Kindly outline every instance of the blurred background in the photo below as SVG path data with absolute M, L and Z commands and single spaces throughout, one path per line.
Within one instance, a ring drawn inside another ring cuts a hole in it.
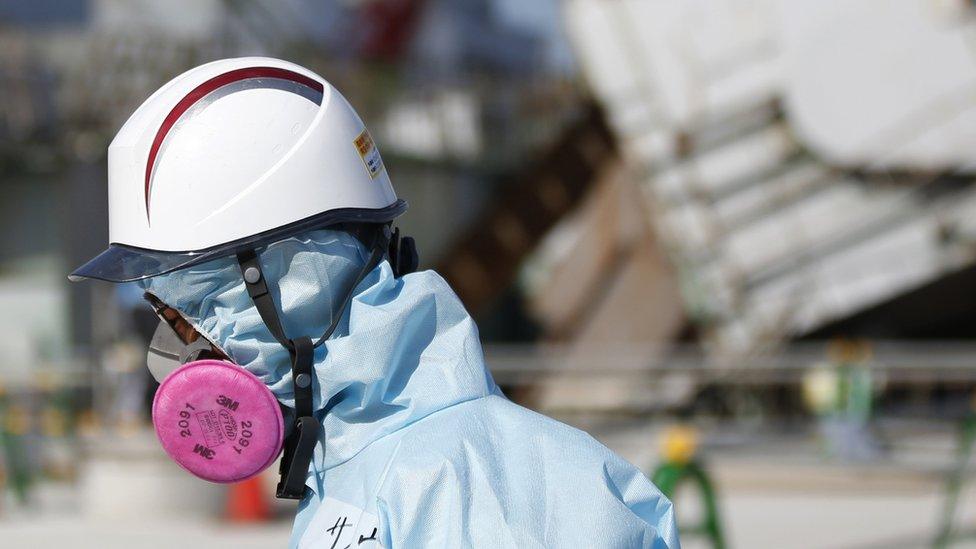
M 400 225 L 419 242 L 422 266 L 443 273 L 479 323 L 489 363 L 508 396 L 522 404 L 584 429 L 637 465 L 674 499 L 686 547 L 850 548 L 976 546 L 976 479 L 969 463 L 976 422 L 976 3 L 968 0 L 183 0 L 0 0 L 0 468 L 0 547 L 45 547 L 60 543 L 96 547 L 284 546 L 294 505 L 270 501 L 274 476 L 227 488 L 195 481 L 166 459 L 151 430 L 147 408 L 155 388 L 145 368 L 146 343 L 157 320 L 136 288 L 97 283 L 69 284 L 65 275 L 107 244 L 106 147 L 123 120 L 156 88 L 188 68 L 222 57 L 269 54 L 307 66 L 337 85 L 367 121 L 398 191 L 412 206 Z

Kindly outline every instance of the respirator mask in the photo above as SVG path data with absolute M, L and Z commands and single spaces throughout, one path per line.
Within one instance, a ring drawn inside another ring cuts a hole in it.
M 342 296 L 338 309 L 326 331 L 314 340 L 309 335 L 291 338 L 286 335 L 264 276 L 256 249 L 238 250 L 236 257 L 247 292 L 265 325 L 278 343 L 287 349 L 290 359 L 295 408 L 284 407 L 259 377 L 231 361 L 219 345 L 200 334 L 180 313 L 149 293 L 145 296 L 161 320 L 149 346 L 147 366 L 160 385 L 152 403 L 152 420 L 158 438 L 165 452 L 184 469 L 202 479 L 219 483 L 237 482 L 253 477 L 271 465 L 283 453 L 276 496 L 287 499 L 301 499 L 306 491 L 305 481 L 321 425 L 313 416 L 313 354 L 335 331 L 359 284 L 385 257 L 389 257 L 395 276 L 415 271 L 418 261 L 413 240 L 383 224 L 360 226 L 356 236 L 370 247 L 369 257 Z

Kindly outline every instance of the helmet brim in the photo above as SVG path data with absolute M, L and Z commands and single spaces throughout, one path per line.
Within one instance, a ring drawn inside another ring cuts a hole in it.
M 406 201 L 399 199 L 391 205 L 380 209 L 349 208 L 333 210 L 242 239 L 202 250 L 184 251 L 164 251 L 147 249 L 114 242 L 107 249 L 72 272 L 68 278 L 72 281 L 94 279 L 118 283 L 135 281 L 161 275 L 219 258 L 235 254 L 240 251 L 260 247 L 305 231 L 343 223 L 385 223 L 393 220 L 407 209 Z

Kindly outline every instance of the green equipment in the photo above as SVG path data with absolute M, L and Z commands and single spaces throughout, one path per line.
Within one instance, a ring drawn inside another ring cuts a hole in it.
M 0 446 L 5 464 L 7 483 L 12 490 L 19 504 L 26 505 L 32 480 L 25 447 L 23 441 L 28 429 L 29 416 L 24 409 L 12 403 L 4 388 L 0 385 Z
M 679 529 L 682 539 L 692 536 L 699 536 L 709 540 L 715 549 L 724 549 L 726 545 L 719 515 L 717 500 L 714 486 L 701 462 L 694 457 L 697 437 L 692 428 L 680 427 L 669 430 L 664 436 L 664 460 L 655 470 L 652 476 L 652 481 L 673 503 L 679 487 L 689 485 L 698 492 L 704 508 L 704 516 L 699 524 L 689 525 L 679 523 Z
M 955 466 L 946 477 L 945 498 L 940 519 L 941 524 L 932 545 L 937 549 L 943 549 L 963 537 L 959 532 L 954 531 L 954 524 L 960 497 L 960 493 L 965 483 L 965 477 L 968 471 L 974 443 L 976 439 L 976 411 L 971 410 L 969 414 L 963 421 L 960 428 Z

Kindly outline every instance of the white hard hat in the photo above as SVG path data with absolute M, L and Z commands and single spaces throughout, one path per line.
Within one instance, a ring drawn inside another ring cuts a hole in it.
M 145 101 L 121 128 L 108 149 L 109 248 L 75 271 L 70 278 L 96 278 L 117 283 L 155 276 L 266 243 L 312 228 L 346 222 L 387 223 L 406 210 L 407 204 L 396 196 L 376 146 L 361 120 L 340 93 L 320 76 L 295 64 L 268 58 L 251 57 L 216 61 L 193 69 L 170 81 Z

